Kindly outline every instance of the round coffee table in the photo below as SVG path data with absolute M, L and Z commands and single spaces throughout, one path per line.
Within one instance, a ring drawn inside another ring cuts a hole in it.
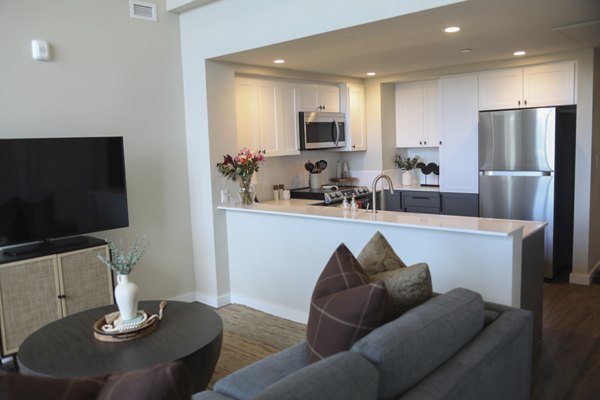
M 214 371 L 221 349 L 223 330 L 222 321 L 218 314 L 206 306 L 197 302 L 191 303 L 168 301 L 162 320 L 156 330 L 147 336 L 124 342 L 105 342 L 97 340 L 93 333 L 93 323 L 109 313 L 117 310 L 116 305 L 106 306 L 77 313 L 49 324 L 30 335 L 19 347 L 17 358 L 21 372 L 25 374 L 59 377 L 84 377 L 147 368 L 160 363 L 179 360 L 186 366 L 193 386 L 194 393 L 205 389 Z M 145 311 L 148 315 L 158 313 L 160 301 L 142 301 L 138 308 Z

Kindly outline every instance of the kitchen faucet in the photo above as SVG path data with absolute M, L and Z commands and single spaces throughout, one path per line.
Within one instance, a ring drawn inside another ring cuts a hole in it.
M 387 180 L 391 194 L 394 194 L 393 188 L 393 184 L 389 176 L 388 176 L 384 174 L 379 174 L 381 175 L 376 176 L 373 182 L 372 187 L 372 196 L 373 212 L 375 215 L 376 211 L 376 186 L 379 180 L 383 178 Z M 383 190 L 383 186 L 382 184 L 382 188 Z

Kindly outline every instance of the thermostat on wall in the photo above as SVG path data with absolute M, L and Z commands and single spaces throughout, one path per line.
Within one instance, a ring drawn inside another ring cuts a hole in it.
M 45 61 L 49 59 L 49 46 L 47 41 L 34 39 L 32 42 L 32 56 L 34 60 L 43 60 Z

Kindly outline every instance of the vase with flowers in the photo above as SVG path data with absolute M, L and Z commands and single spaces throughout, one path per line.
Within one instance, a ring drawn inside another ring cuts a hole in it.
M 123 247 L 123 241 L 119 239 L 119 247 L 116 246 L 114 242 L 107 240 L 107 242 L 111 257 L 97 256 L 100 261 L 110 268 L 116 273 L 117 283 L 114 293 L 116 302 L 119 310 L 121 323 L 133 320 L 138 316 L 138 308 L 139 290 L 136 284 L 129 280 L 129 274 L 141 258 L 145 251 L 144 239 L 137 237 L 131 248 L 127 252 Z
M 239 195 L 242 206 L 248 207 L 253 204 L 255 196 L 255 187 L 251 183 L 253 174 L 259 170 L 260 165 L 264 160 L 265 150 L 260 150 L 253 152 L 244 147 L 240 151 L 234 158 L 229 154 L 224 156 L 223 162 L 217 163 L 217 167 L 220 173 L 227 178 L 235 181 L 239 181 L 240 186 Z
M 402 186 L 412 186 L 412 170 L 415 168 L 419 161 L 419 155 L 412 158 L 408 157 L 403 157 L 399 154 L 395 154 L 394 163 L 397 168 L 404 170 L 402 177 Z

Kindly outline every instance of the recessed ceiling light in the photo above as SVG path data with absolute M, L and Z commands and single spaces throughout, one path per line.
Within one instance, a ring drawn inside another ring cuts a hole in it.
M 472 52 L 472 49 L 468 48 L 464 48 L 466 49 L 462 49 L 461 52 L 465 54 Z
M 370 76 L 375 76 L 376 74 L 376 72 L 369 72 L 365 75 Z
M 458 32 L 460 31 L 460 27 L 455 26 L 451 26 L 444 29 L 445 32 L 448 33 L 453 33 Z
M 283 59 L 277 59 L 273 60 L 273 63 L 277 64 L 281 64 L 285 63 L 285 60 Z
M 526 54 L 526 52 L 521 50 L 522 51 L 516 51 L 512 54 L 515 56 L 522 56 Z

